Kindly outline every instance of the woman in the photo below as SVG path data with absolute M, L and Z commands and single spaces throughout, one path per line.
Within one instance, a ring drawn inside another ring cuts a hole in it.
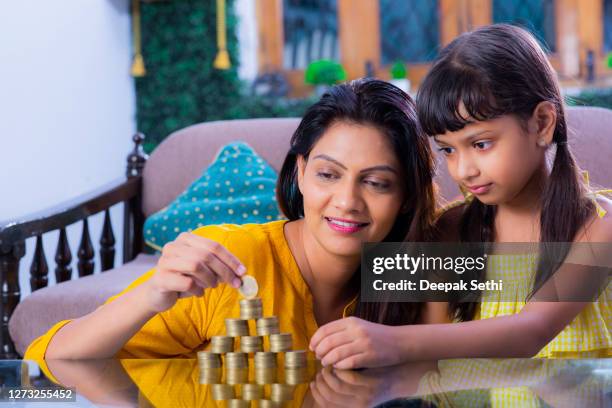
M 211 337 L 225 334 L 224 319 L 239 316 L 239 295 L 236 289 L 245 273 L 257 279 L 264 316 L 279 315 L 281 332 L 293 333 L 293 349 L 304 349 L 319 326 L 343 316 L 350 310 L 358 316 L 389 324 L 404 324 L 427 318 L 417 307 L 392 305 L 379 310 L 378 305 L 355 303 L 359 288 L 359 269 L 362 244 L 366 242 L 400 241 L 406 238 L 423 239 L 432 224 L 434 208 L 431 153 L 428 142 L 417 125 L 414 102 L 404 92 L 382 80 L 364 79 L 334 87 L 307 111 L 291 140 L 291 147 L 281 170 L 277 187 L 279 205 L 289 220 L 264 224 L 209 226 L 184 234 L 164 247 L 157 266 L 93 312 L 78 319 L 60 322 L 30 345 L 24 358 L 66 359 L 191 357 L 206 347 Z

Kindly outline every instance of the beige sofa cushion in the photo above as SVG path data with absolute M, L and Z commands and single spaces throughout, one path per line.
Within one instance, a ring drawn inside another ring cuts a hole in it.
M 121 291 L 145 272 L 155 266 L 158 259 L 158 255 L 150 255 L 140 254 L 133 261 L 109 271 L 57 284 L 34 292 L 19 303 L 9 322 L 9 333 L 15 344 L 17 352 L 22 356 L 29 344 L 36 338 L 43 334 L 54 324 L 62 320 L 77 318 L 93 311 L 107 299 Z

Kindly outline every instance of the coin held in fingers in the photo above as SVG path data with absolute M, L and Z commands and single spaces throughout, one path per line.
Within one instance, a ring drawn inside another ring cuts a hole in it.
M 242 296 L 248 299 L 254 298 L 258 292 L 258 285 L 256 279 L 251 276 L 244 276 L 242 279 L 242 284 L 238 289 Z

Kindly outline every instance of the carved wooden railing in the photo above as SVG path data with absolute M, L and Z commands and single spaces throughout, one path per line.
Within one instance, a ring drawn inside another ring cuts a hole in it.
M 143 238 L 142 229 L 144 221 L 142 210 L 142 173 L 147 157 L 142 148 L 143 135 L 138 133 L 133 137 L 134 149 L 127 157 L 127 171 L 126 176 L 79 197 L 39 212 L 0 223 L 0 316 L 1 320 L 0 333 L 0 358 L 6 359 L 18 357 L 8 331 L 8 322 L 20 300 L 21 293 L 19 281 L 19 272 L 20 260 L 25 254 L 25 239 L 36 237 L 36 245 L 30 268 L 30 284 L 32 292 L 47 286 L 49 269 L 43 247 L 42 234 L 59 229 L 59 236 L 55 259 L 55 278 L 58 283 L 72 279 L 72 255 L 66 235 L 66 227 L 81 220 L 83 226 L 80 243 L 77 253 L 77 261 L 78 277 L 90 275 L 94 272 L 94 251 L 88 225 L 88 217 L 104 211 L 104 222 L 100 242 L 101 271 L 105 271 L 114 268 L 115 246 L 115 237 L 112 227 L 109 209 L 116 204 L 124 202 L 123 245 L 123 264 L 131 260 L 143 249 Z

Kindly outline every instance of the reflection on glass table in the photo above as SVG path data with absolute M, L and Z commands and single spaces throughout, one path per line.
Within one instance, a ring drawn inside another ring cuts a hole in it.
M 410 363 L 396 366 L 361 370 L 337 370 L 322 366 L 310 359 L 306 367 L 289 369 L 279 360 L 276 368 L 260 369 L 255 367 L 251 358 L 247 369 L 232 369 L 225 366 L 215 369 L 203 368 L 193 359 L 69 361 L 65 360 L 31 361 L 7 360 L 0 364 L 1 389 L 42 389 L 68 387 L 76 390 L 76 402 L 44 402 L 49 406 L 225 407 L 423 407 L 488 407 L 492 406 L 577 407 L 612 407 L 612 359 L 585 360 L 501 359 L 473 359 Z M 16 405 L 29 404 L 29 400 L 19 400 Z M 8 401 L 3 391 L 3 402 Z

